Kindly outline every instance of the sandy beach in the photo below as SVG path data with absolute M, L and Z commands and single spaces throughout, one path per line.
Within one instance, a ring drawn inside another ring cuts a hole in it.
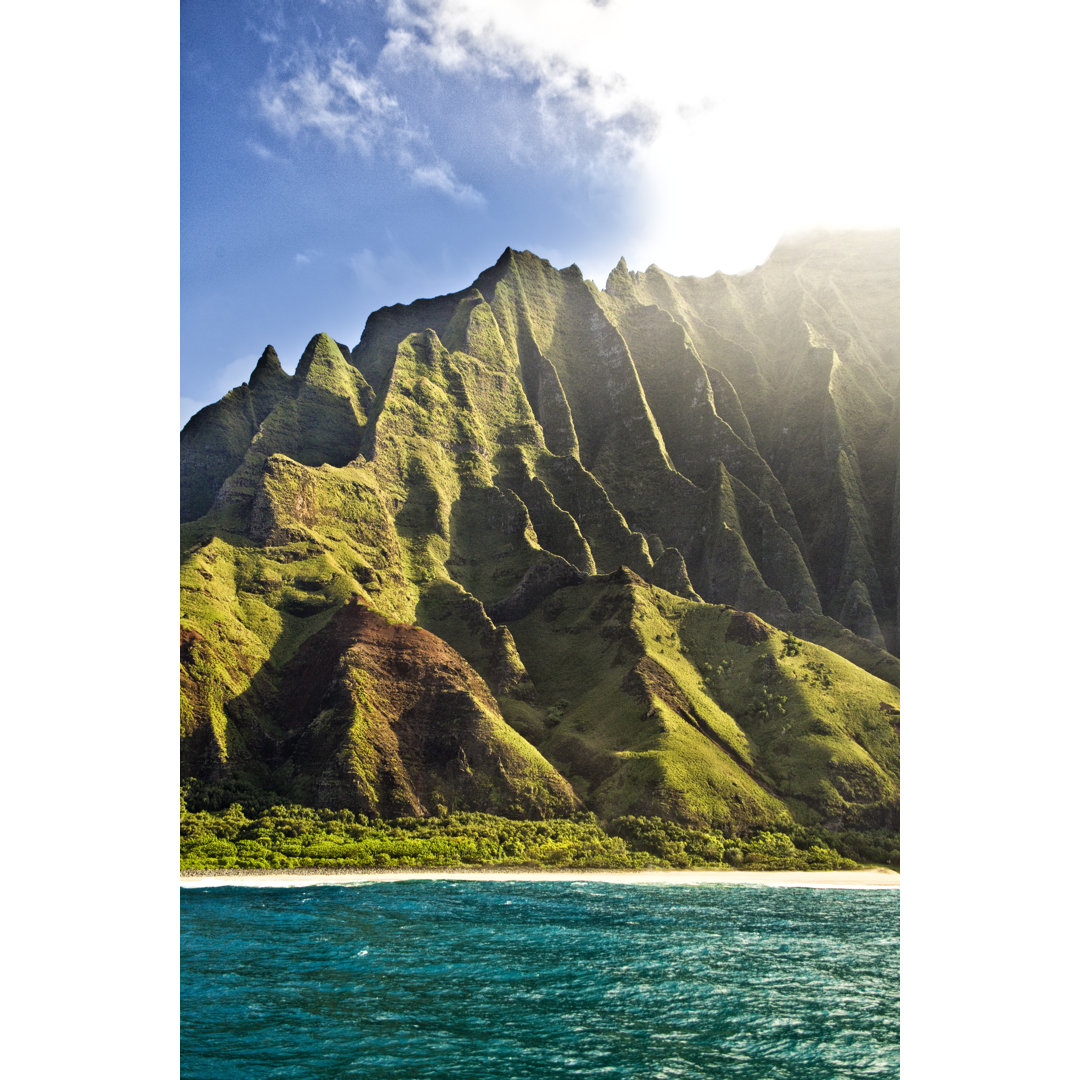
M 665 870 L 643 871 L 591 870 L 526 870 L 476 869 L 362 871 L 338 873 L 307 869 L 256 872 L 215 870 L 181 872 L 180 887 L 201 888 L 217 886 L 306 887 L 317 885 L 349 885 L 391 880 L 552 881 L 582 881 L 663 885 L 749 884 L 786 887 L 879 888 L 900 888 L 900 873 L 890 869 L 816 871 Z

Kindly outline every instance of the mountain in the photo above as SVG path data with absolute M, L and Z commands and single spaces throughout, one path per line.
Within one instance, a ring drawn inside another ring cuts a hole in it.
M 181 434 L 181 764 L 183 776 L 381 816 L 439 814 L 456 808 L 535 818 L 589 809 L 604 817 L 639 813 L 734 830 L 791 822 L 858 828 L 896 828 L 898 805 L 898 653 L 899 238 L 895 232 L 822 232 L 784 238 L 766 264 L 743 276 L 675 277 L 654 266 L 632 273 L 621 259 L 601 291 L 574 266 L 559 270 L 531 253 L 507 250 L 464 291 L 373 312 L 355 349 L 316 334 L 290 377 L 267 346 L 248 382 L 193 416 Z

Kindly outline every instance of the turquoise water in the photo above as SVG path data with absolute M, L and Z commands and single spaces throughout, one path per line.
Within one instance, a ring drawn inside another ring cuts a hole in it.
M 725 1078 L 815 1080 L 899 1076 L 899 891 L 699 885 L 695 886 L 550 882 L 382 881 L 350 886 L 185 888 L 181 894 L 181 1061 L 184 1080 L 227 1080 L 250 1077 L 387 1080 L 495 1080 L 611 1077 L 620 1080 L 721 1080 Z

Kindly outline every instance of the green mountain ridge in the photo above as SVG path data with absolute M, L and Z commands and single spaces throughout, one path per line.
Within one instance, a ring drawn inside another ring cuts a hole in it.
M 196 414 L 181 433 L 181 774 L 209 783 L 239 783 L 298 802 L 384 817 L 473 811 L 546 818 L 588 808 L 601 816 L 652 815 L 738 833 L 775 824 L 818 824 L 838 828 L 896 828 L 898 809 L 898 236 L 894 233 L 822 233 L 784 239 L 766 264 L 747 275 L 678 279 L 654 267 L 636 274 L 621 260 L 601 291 L 574 266 L 559 271 L 532 253 L 507 250 L 464 291 L 373 312 L 355 349 L 316 334 L 290 377 L 268 346 L 248 382 Z

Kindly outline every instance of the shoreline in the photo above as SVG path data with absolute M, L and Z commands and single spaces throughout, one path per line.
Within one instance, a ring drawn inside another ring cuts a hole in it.
M 900 888 L 900 873 L 886 868 L 817 871 L 753 870 L 583 870 L 489 869 L 400 869 L 333 872 L 316 868 L 294 868 L 275 870 L 239 870 L 221 869 L 180 871 L 180 888 L 237 887 L 302 887 L 330 885 L 352 885 L 391 881 L 422 880 L 599 882 L 621 884 L 680 885 L 705 885 L 710 884 L 863 889 Z

